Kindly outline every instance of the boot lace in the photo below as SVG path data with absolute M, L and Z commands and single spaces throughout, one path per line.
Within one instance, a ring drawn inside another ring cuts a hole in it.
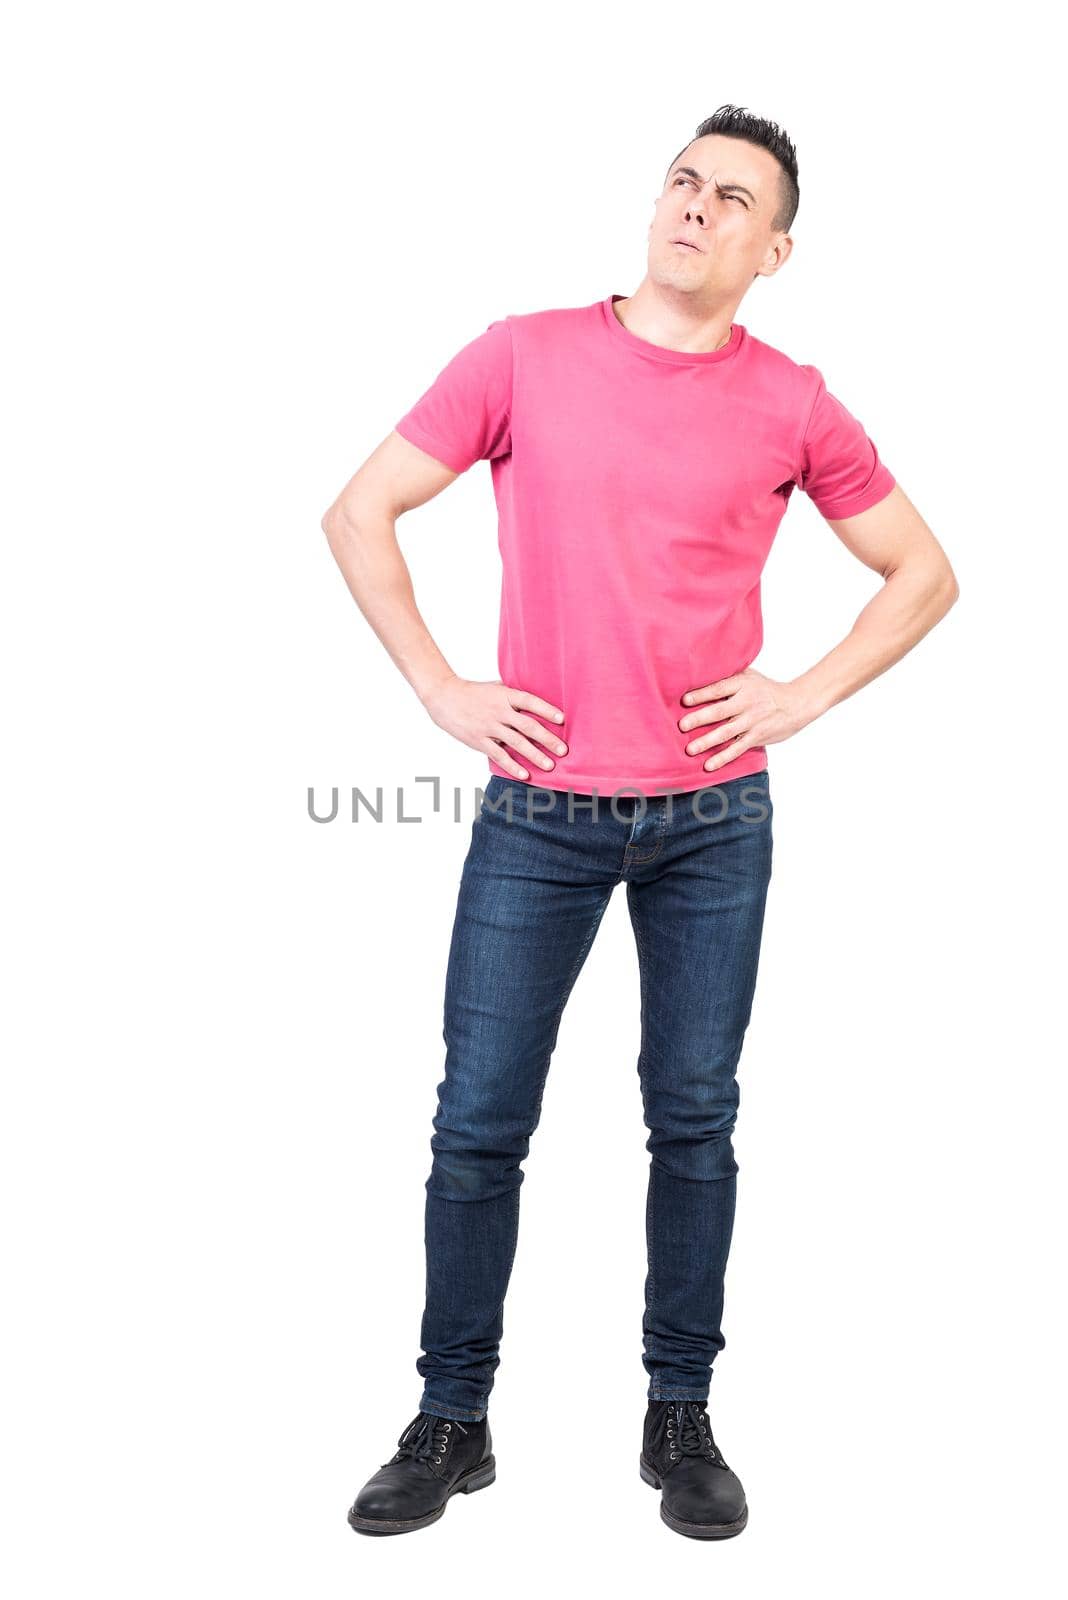
M 714 1442 L 703 1403 L 694 1401 L 670 1403 L 667 1414 L 667 1436 L 670 1460 L 674 1462 L 685 1456 L 699 1456 L 711 1462 L 725 1467 L 726 1463 Z
M 452 1427 L 452 1422 L 422 1411 L 402 1434 L 398 1442 L 399 1447 L 393 1459 L 397 1461 L 407 1456 L 435 1465 L 440 1464 L 449 1444 Z

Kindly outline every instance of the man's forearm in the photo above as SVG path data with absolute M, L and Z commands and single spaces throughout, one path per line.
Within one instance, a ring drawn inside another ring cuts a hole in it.
M 929 569 L 913 572 L 906 566 L 892 573 L 858 616 L 850 634 L 808 671 L 792 681 L 801 693 L 812 720 L 855 693 L 907 654 L 943 617 L 957 598 L 958 588 L 953 575 L 932 577 Z
M 323 518 L 322 525 L 333 554 L 358 607 L 404 677 L 423 701 L 434 687 L 454 674 L 418 611 L 410 574 L 397 540 L 394 519 L 388 514 L 366 510 L 354 512 L 337 504 Z

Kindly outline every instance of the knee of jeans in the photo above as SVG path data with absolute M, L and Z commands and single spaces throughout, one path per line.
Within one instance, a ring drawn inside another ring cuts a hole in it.
M 700 1131 L 687 1132 L 685 1136 L 654 1131 L 647 1142 L 653 1163 L 657 1168 L 671 1177 L 700 1181 L 717 1181 L 732 1177 L 738 1172 L 732 1141 L 733 1118 L 729 1125 Z
M 432 1139 L 433 1157 L 432 1169 L 426 1183 L 427 1191 L 441 1198 L 457 1200 L 478 1200 L 492 1198 L 519 1187 L 524 1177 L 520 1163 L 527 1152 L 525 1148 L 506 1150 L 495 1148 L 480 1148 L 467 1143 L 458 1143 L 436 1133 Z

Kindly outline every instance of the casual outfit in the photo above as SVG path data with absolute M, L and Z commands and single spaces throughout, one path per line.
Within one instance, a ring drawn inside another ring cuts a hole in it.
M 686 1457 L 719 1471 L 698 1431 L 714 1358 L 722 1346 L 723 1281 L 734 1219 L 736 1168 L 731 1139 L 739 1099 L 736 1071 L 753 998 L 772 854 L 772 809 L 765 747 L 755 747 L 711 774 L 684 747 L 708 729 L 680 732 L 684 692 L 745 670 L 761 648 L 760 575 L 794 487 L 802 488 L 831 520 L 858 514 L 889 494 L 895 482 L 861 424 L 828 389 L 816 367 L 797 364 L 735 323 L 720 350 L 684 354 L 639 339 L 617 319 L 614 294 L 589 306 L 503 317 L 461 349 L 395 427 L 406 439 L 459 473 L 488 459 L 498 508 L 503 577 L 498 659 L 500 680 L 560 706 L 566 720 L 552 727 L 569 745 L 552 770 L 520 783 L 494 761 L 463 868 L 445 985 L 445 1077 L 439 1086 L 426 1205 L 427 1282 L 422 1334 L 423 1413 L 463 1422 L 483 1421 L 499 1357 L 503 1307 L 516 1245 L 520 1186 L 562 1012 L 615 886 L 624 881 L 639 956 L 641 999 L 640 1079 L 650 1155 L 643 1343 L 652 1416 L 645 1467 L 659 1476 Z M 745 1497 L 718 1477 L 725 1520 L 741 1523 Z M 687 1446 L 668 1449 L 665 1401 Z M 686 1521 L 684 1493 L 673 1514 Z

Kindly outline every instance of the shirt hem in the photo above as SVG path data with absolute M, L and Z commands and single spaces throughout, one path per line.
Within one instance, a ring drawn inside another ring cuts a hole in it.
M 500 769 L 491 758 L 487 758 L 492 774 L 516 783 L 526 783 L 531 786 L 587 794 L 597 793 L 601 798 L 638 789 L 644 795 L 693 792 L 742 777 L 755 775 L 768 769 L 767 753 L 763 749 L 746 754 L 714 771 L 704 771 L 698 779 L 677 774 L 655 778 L 620 777 L 616 778 L 586 774 L 566 774 L 566 782 L 557 771 L 532 773 L 530 779 L 520 779 Z M 758 757 L 755 762 L 747 762 L 746 755 Z

